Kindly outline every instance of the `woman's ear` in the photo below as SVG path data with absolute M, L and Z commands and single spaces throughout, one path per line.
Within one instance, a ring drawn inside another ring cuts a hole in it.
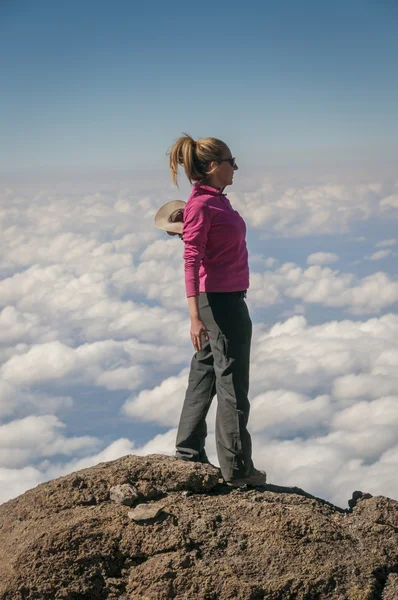
M 219 167 L 219 163 L 215 161 L 211 161 L 213 162 L 209 163 L 207 172 L 206 173 L 207 176 L 211 175 L 217 171 Z

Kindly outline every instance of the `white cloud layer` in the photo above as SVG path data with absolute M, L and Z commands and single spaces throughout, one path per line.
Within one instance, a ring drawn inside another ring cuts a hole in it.
M 341 185 L 335 184 L 307 185 L 302 186 L 294 185 L 290 187 L 272 177 L 264 180 L 261 187 L 254 191 L 234 191 L 227 195 L 253 228 L 260 229 L 270 235 L 275 233 L 284 237 L 345 233 L 349 231 L 352 222 L 363 221 L 387 215 L 391 218 L 397 218 L 398 194 L 388 194 L 388 189 L 379 183 Z
M 385 273 L 380 271 L 359 279 L 352 273 L 341 273 L 328 267 L 322 267 L 318 265 L 311 265 L 307 269 L 303 269 L 294 263 L 286 263 L 274 271 L 252 272 L 249 298 L 256 307 L 268 306 L 277 303 L 281 303 L 284 297 L 301 300 L 309 304 L 318 304 L 328 307 L 342 308 L 355 315 L 378 313 L 382 310 L 395 304 L 398 300 L 398 282 Z
M 0 195 L 0 470 L 0 502 L 14 496 L 44 480 L 127 454 L 173 453 L 176 428 L 185 392 L 191 349 L 182 262 L 183 245 L 178 238 L 167 238 L 153 227 L 153 218 L 159 205 L 176 197 L 172 188 L 138 190 L 138 186 L 109 191 L 5 190 Z M 376 219 L 397 219 L 396 188 L 382 183 L 298 185 L 267 178 L 258 190 L 232 191 L 228 197 L 245 218 L 250 230 L 262 241 L 251 252 L 251 285 L 247 300 L 251 308 L 275 307 L 287 318 L 268 329 L 255 322 L 251 372 L 252 428 L 257 463 L 268 470 L 272 481 L 283 484 L 293 483 L 343 504 L 356 486 L 375 493 L 398 494 L 394 481 L 397 459 L 397 317 L 391 312 L 398 299 L 397 276 L 380 270 L 359 276 L 344 264 L 344 252 L 337 242 L 334 251 L 307 252 L 307 268 L 290 261 L 289 239 L 310 236 L 349 234 L 355 224 Z M 100 435 L 75 435 L 72 415 L 84 414 L 85 407 L 73 390 L 88 389 L 103 402 L 113 394 L 120 394 L 114 411 L 141 428 L 150 422 L 169 429 L 139 444 L 121 434 L 105 448 Z M 351 242 L 362 241 L 373 262 L 393 254 L 396 238 L 387 238 L 375 243 L 355 234 Z M 215 402 L 209 414 L 209 456 L 216 462 L 214 439 Z M 310 326 L 312 307 L 328 310 L 328 322 Z M 330 320 L 330 310 L 339 309 L 364 320 Z M 285 238 L 283 252 L 272 245 L 272 238 Z M 340 270 L 328 267 L 339 259 Z

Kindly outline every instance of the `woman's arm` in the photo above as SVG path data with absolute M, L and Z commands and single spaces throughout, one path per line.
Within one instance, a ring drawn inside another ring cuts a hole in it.
M 199 200 L 188 204 L 184 212 L 184 222 L 183 231 L 185 270 L 185 279 L 191 325 L 190 334 L 195 351 L 202 351 L 202 334 L 208 340 L 208 336 L 206 328 L 200 317 L 198 301 L 199 295 L 199 270 L 202 259 L 204 255 L 206 246 L 208 233 L 210 226 L 210 212 L 208 207 L 204 202 Z
M 191 320 L 200 319 L 199 309 L 198 302 L 198 296 L 191 296 L 189 297 L 188 298 L 188 302 L 189 312 Z
M 184 268 L 185 274 L 186 293 L 187 297 L 195 296 L 199 296 L 199 273 L 201 262 L 205 253 L 211 221 L 209 208 L 203 200 L 199 199 L 195 199 L 188 203 L 184 213 L 183 239 L 184 243 L 184 258 L 185 264 Z
M 188 304 L 191 322 L 191 326 L 190 331 L 191 339 L 195 350 L 201 352 L 202 350 L 202 335 L 204 335 L 206 340 L 210 340 L 205 326 L 203 322 L 200 317 L 198 302 L 198 296 L 189 296 L 188 299 Z

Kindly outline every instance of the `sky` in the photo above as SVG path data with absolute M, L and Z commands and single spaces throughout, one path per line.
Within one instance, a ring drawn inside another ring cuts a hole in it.
M 31 170 L 117 169 L 163 169 L 167 167 L 166 151 L 174 138 L 187 128 L 196 137 L 215 135 L 235 146 L 247 166 L 307 164 L 340 165 L 348 159 L 358 164 L 395 166 L 392 157 L 397 149 L 397 121 L 398 83 L 396 75 L 398 44 L 396 33 L 398 6 L 394 0 L 355 0 L 320 3 L 314 0 L 271 2 L 221 3 L 151 2 L 141 3 L 124 0 L 56 3 L 46 0 L 36 2 L 1 0 L 0 13 L 1 124 L 1 169 L 5 171 Z
M 397 260 L 398 182 L 395 159 L 398 155 L 397 4 L 392 1 L 298 2 L 214 4 L 105 2 L 4 1 L 0 3 L 0 351 L 0 503 L 46 480 L 126 454 L 174 453 L 175 434 L 187 383 L 191 351 L 188 311 L 183 278 L 182 242 L 153 228 L 157 208 L 171 199 L 188 199 L 189 186 L 181 173 L 179 190 L 171 184 L 166 151 L 183 131 L 197 138 L 212 135 L 225 140 L 240 167 L 227 197 L 246 221 L 251 275 L 247 301 L 254 325 L 250 393 L 254 462 L 267 471 L 270 483 L 295 485 L 344 507 L 355 489 L 398 498 L 396 475 L 398 463 L 398 293 Z M 214 439 L 215 400 L 208 419 L 207 453 L 217 465 Z

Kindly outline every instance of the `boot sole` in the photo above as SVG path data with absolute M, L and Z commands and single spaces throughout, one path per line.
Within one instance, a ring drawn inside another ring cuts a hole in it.
M 266 483 L 266 477 L 263 478 L 265 479 L 255 481 L 255 480 L 249 478 L 233 481 L 228 482 L 228 481 L 225 482 L 228 487 L 235 488 L 243 487 L 247 485 L 249 486 L 256 487 L 264 486 Z

